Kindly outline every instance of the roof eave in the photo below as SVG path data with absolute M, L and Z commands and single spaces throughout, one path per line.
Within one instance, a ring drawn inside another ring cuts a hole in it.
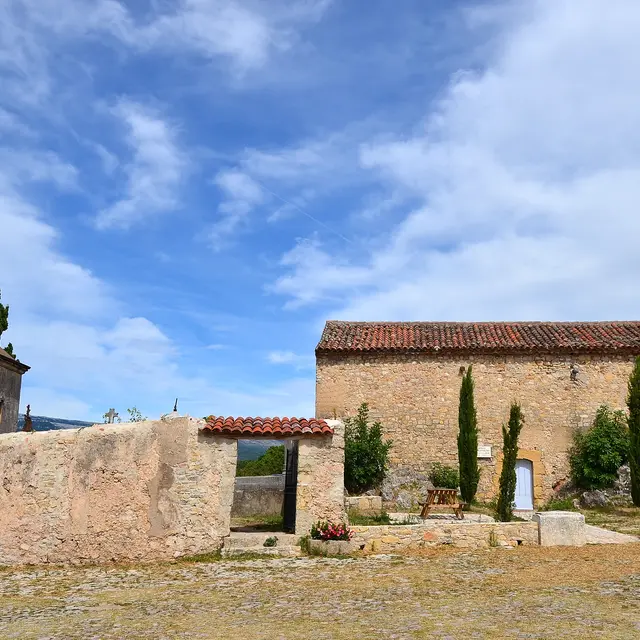
M 0 363 L 8 368 L 12 369 L 22 375 L 28 371 L 30 367 L 11 357 L 0 354 Z
M 595 347 L 591 348 L 579 347 L 557 347 L 546 349 L 541 347 L 527 348 L 489 348 L 485 347 L 473 348 L 443 348 L 439 349 L 431 348 L 392 347 L 383 348 L 317 347 L 315 351 L 316 356 L 325 355 L 354 355 L 377 354 L 411 354 L 436 355 L 528 355 L 624 355 L 634 356 L 640 355 L 640 349 L 633 347 Z

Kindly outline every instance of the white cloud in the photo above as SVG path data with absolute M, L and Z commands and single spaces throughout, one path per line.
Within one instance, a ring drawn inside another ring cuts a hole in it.
M 640 219 L 634 207 L 640 196 L 640 89 L 634 80 L 640 60 L 640 6 L 631 0 L 606 3 L 601 0 L 585 0 L 577 13 L 572 0 L 531 4 L 527 11 L 515 10 L 516 2 L 484 15 L 483 20 L 494 19 L 497 36 L 482 71 L 457 73 L 439 103 L 427 114 L 420 130 L 412 137 L 362 145 L 361 163 L 388 186 L 389 193 L 423 201 L 421 206 L 406 211 L 401 221 L 375 240 L 376 252 L 355 252 L 330 251 L 316 242 L 296 247 L 283 258 L 288 272 L 275 283 L 275 290 L 290 297 L 294 305 L 333 299 L 336 317 L 359 319 L 460 319 L 539 318 L 560 319 L 637 317 L 640 310 L 634 291 L 640 272 L 640 259 L 634 239 L 640 232 Z
M 259 205 L 268 212 L 266 218 L 269 223 L 281 222 L 296 216 L 304 216 L 312 220 L 315 228 L 329 228 L 320 217 L 316 218 L 307 211 L 310 204 L 320 195 L 326 196 L 344 186 L 352 187 L 364 174 L 359 165 L 359 141 L 371 125 L 367 122 L 351 126 L 340 132 L 305 140 L 295 145 L 265 150 L 247 148 L 239 155 L 237 167 L 220 172 L 214 181 L 228 196 L 219 209 L 223 219 L 213 228 L 212 239 L 218 246 L 223 246 L 220 242 L 247 223 L 250 213 Z
M 191 53 L 206 59 L 222 58 L 231 62 L 227 66 L 236 76 L 264 66 L 272 55 L 291 48 L 299 40 L 299 32 L 306 24 L 318 21 L 330 3 L 326 0 L 275 1 L 263 3 L 246 0 L 178 0 L 153 4 L 142 16 L 131 10 L 128 3 L 115 0 L 14 0 L 0 5 L 0 66 L 10 71 L 3 88 L 4 92 L 31 104 L 37 103 L 50 94 L 53 84 L 51 80 L 56 68 L 50 64 L 55 48 L 70 39 L 97 38 L 106 42 L 113 41 L 121 51 L 124 44 L 131 52 Z
M 265 196 L 261 187 L 249 175 L 235 169 L 221 171 L 214 177 L 214 182 L 226 197 L 218 207 L 219 220 L 212 225 L 209 236 L 213 246 L 220 248 L 224 242 L 238 227 L 242 226 L 251 210 L 264 202 Z
M 164 118 L 158 111 L 135 102 L 122 99 L 112 111 L 123 123 L 127 130 L 127 142 L 133 153 L 132 161 L 124 167 L 127 177 L 126 194 L 122 199 L 99 213 L 96 218 L 96 225 L 100 230 L 115 227 L 127 228 L 149 217 L 177 209 L 179 205 L 178 191 L 189 165 L 186 156 L 178 145 L 176 127 Z
M 124 305 L 105 282 L 62 252 L 63 238 L 31 196 L 33 182 L 47 182 L 47 202 L 55 200 L 57 192 L 77 187 L 77 171 L 54 155 L 23 149 L 2 149 L 0 155 L 16 161 L 0 163 L 0 283 L 3 303 L 10 305 L 9 329 L 2 337 L 3 344 L 12 341 L 19 359 L 32 367 L 23 377 L 22 410 L 29 404 L 36 415 L 96 420 L 112 405 L 123 414 L 127 407 L 137 405 L 146 415 L 155 416 L 170 409 L 176 395 L 181 398 L 181 410 L 200 416 L 212 412 L 253 414 L 311 412 L 312 381 L 295 379 L 272 385 L 259 387 L 218 375 L 202 375 L 181 372 L 181 354 L 166 332 L 148 318 L 128 315 Z
M 63 191 L 75 191 L 78 187 L 78 169 L 70 163 L 64 161 L 54 152 L 10 147 L 0 148 L 0 161 L 4 169 L 0 178 L 13 185 L 29 182 L 42 182 L 51 183 Z

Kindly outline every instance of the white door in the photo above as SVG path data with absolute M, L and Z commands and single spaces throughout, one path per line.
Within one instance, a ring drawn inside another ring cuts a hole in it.
M 516 462 L 516 482 L 515 505 L 515 509 L 528 510 L 533 510 L 533 470 L 531 461 L 519 458 Z

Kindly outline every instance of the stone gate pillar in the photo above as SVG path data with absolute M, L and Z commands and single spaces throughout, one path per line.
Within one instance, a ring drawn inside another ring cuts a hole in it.
M 344 502 L 344 424 L 337 420 L 326 420 L 327 424 L 333 428 L 334 434 L 330 436 L 303 438 L 299 439 L 299 450 L 296 501 L 296 534 L 303 535 L 308 534 L 313 523 L 320 520 L 344 521 L 346 517 Z

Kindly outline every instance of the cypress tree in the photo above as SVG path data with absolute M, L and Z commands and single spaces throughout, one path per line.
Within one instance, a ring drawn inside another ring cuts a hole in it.
M 628 420 L 630 441 L 629 452 L 629 460 L 631 483 L 631 495 L 634 506 L 640 506 L 640 356 L 636 358 L 634 367 L 628 383 L 628 391 L 627 404 L 629 412 Z
M 500 490 L 497 507 L 499 521 L 506 522 L 512 521 L 513 516 L 513 509 L 516 487 L 516 465 L 518 450 L 518 439 L 524 420 L 520 405 L 514 402 L 511 406 L 508 428 L 503 424 L 502 428 L 503 442 L 503 464 L 499 484 Z
M 478 437 L 477 420 L 473 394 L 474 388 L 471 366 L 469 366 L 463 377 L 460 391 L 459 412 L 459 432 L 457 441 L 460 477 L 460 491 L 463 501 L 470 504 L 475 497 L 479 480 L 480 473 L 477 460 Z

